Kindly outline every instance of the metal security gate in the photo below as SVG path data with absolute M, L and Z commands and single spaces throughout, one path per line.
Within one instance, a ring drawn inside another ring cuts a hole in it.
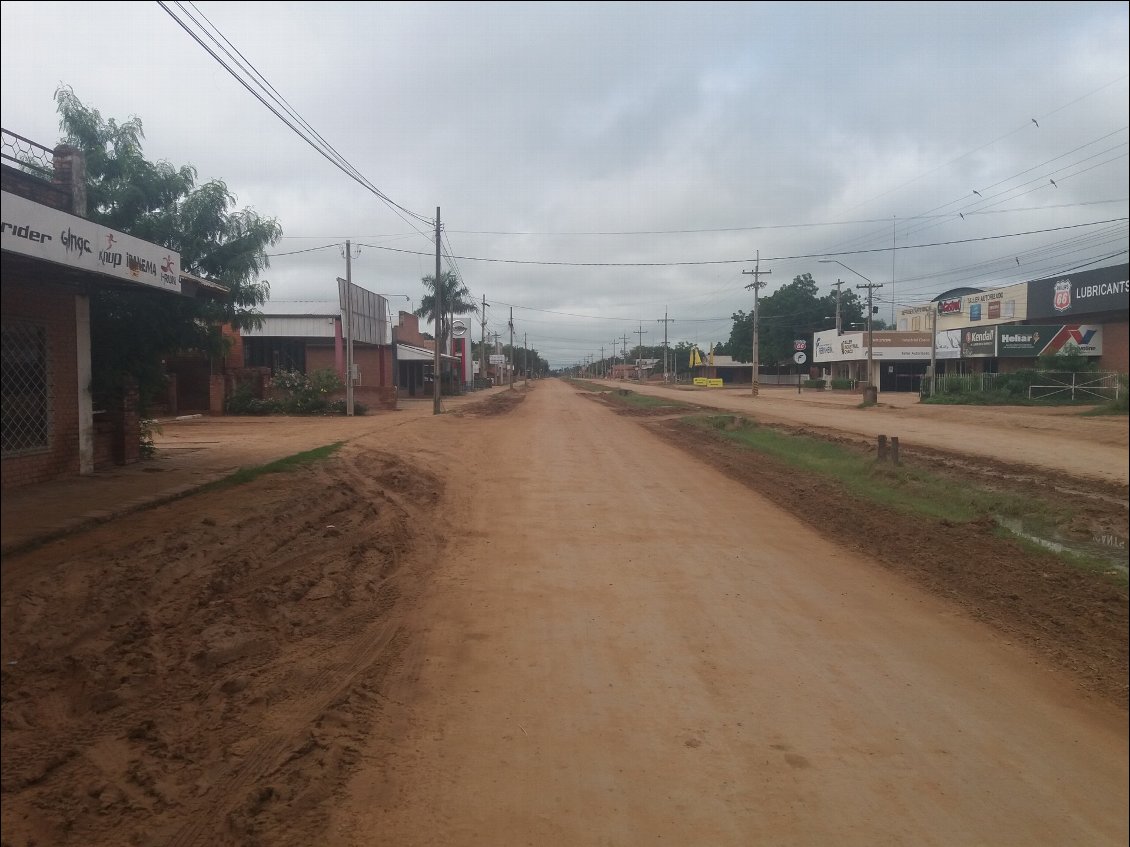
M 2 396 L 2 456 L 6 457 L 44 451 L 50 448 L 52 414 L 46 326 L 28 321 L 4 320 L 0 326 L 2 333 L 2 363 L 0 379 Z

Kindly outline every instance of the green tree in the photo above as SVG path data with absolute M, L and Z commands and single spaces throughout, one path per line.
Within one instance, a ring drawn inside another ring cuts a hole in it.
M 62 86 L 54 93 L 64 142 L 80 149 L 86 158 L 87 217 L 116 229 L 179 252 L 182 271 L 223 284 L 231 292 L 228 299 L 178 297 L 158 292 L 100 289 L 91 296 L 92 365 L 96 395 L 105 396 L 119 393 L 127 381 L 136 380 L 144 406 L 165 384 L 162 358 L 186 350 L 201 350 L 216 356 L 224 351 L 220 325 L 232 324 L 239 328 L 257 325 L 262 318 L 255 308 L 266 300 L 269 285 L 258 276 L 269 264 L 265 250 L 279 241 L 282 231 L 276 219 L 262 217 L 252 209 L 235 209 L 235 199 L 223 181 L 215 179 L 198 186 L 196 169 L 146 160 L 142 150 L 143 126 L 138 116 L 121 123 L 82 103 L 69 86 Z
M 440 291 L 443 314 L 438 322 L 436 312 L 436 284 L 434 275 L 424 276 L 421 281 L 426 292 L 414 314 L 432 322 L 438 329 L 437 335 L 441 351 L 450 335 L 453 316 L 478 313 L 478 304 L 474 302 L 467 287 L 452 271 L 445 271 L 440 276 Z
M 791 363 L 794 351 L 793 340 L 800 338 L 810 340 L 815 331 L 835 327 L 836 299 L 834 291 L 820 298 L 817 286 L 811 275 L 804 273 L 759 301 L 759 360 L 762 364 Z M 721 351 L 744 363 L 752 360 L 752 314 L 740 310 L 732 315 L 733 322 L 729 339 L 722 347 Z M 854 291 L 844 291 L 841 295 L 840 305 L 841 325 L 846 332 L 857 328 L 852 324 L 863 324 L 865 308 Z

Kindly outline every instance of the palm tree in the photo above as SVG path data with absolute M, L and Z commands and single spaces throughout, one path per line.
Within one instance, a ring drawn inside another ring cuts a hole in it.
M 432 322 L 436 329 L 437 343 L 441 351 L 445 349 L 445 343 L 450 334 L 454 315 L 477 314 L 479 306 L 470 298 L 470 293 L 465 284 L 451 271 L 444 271 L 440 277 L 443 314 L 437 322 L 436 315 L 436 292 L 435 277 L 431 275 L 422 278 L 422 283 L 426 292 L 419 307 L 414 314 Z

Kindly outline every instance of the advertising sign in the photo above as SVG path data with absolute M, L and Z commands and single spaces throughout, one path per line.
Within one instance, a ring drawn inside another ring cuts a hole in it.
M 1062 318 L 1066 316 L 1115 311 L 1126 311 L 1130 306 L 1130 286 L 1128 280 L 1130 265 L 1123 265 L 1073 273 L 1039 280 L 1028 283 L 1027 308 L 1028 319 L 1050 318 Z
M 339 294 L 339 308 L 348 321 L 351 298 L 353 327 L 346 327 L 347 334 L 351 331 L 351 338 L 356 342 L 378 345 L 390 343 L 391 337 L 386 317 L 387 309 L 385 298 L 378 294 L 369 291 L 355 284 L 347 283 L 344 279 L 338 278 Z
M 996 355 L 997 326 L 982 328 L 972 328 L 961 330 L 961 358 L 992 357 Z
M 489 363 L 493 365 L 501 365 L 506 364 L 507 358 L 505 354 L 491 354 L 489 357 Z
M 953 314 L 959 314 L 962 310 L 962 300 L 959 296 L 958 298 L 952 298 L 939 301 L 938 306 L 938 313 L 942 315 Z
M 2 195 L 2 234 L 0 244 L 4 250 L 141 285 L 181 293 L 179 253 L 106 227 L 98 223 L 45 206 L 6 191 Z
M 807 348 L 807 341 L 804 339 L 795 339 L 794 342 L 794 351 L 805 351 Z
M 999 330 L 998 353 L 999 357 L 1020 358 L 1033 358 L 1044 355 L 1065 355 L 1072 353 L 1090 356 L 1102 355 L 1102 327 L 1098 325 L 1055 325 L 1041 326 L 1031 325 L 1003 327 Z

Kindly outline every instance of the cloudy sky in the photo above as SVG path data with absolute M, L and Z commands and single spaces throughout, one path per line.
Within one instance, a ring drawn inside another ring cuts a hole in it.
M 707 343 L 728 338 L 732 312 L 751 307 L 748 271 L 759 250 L 768 292 L 807 271 L 826 292 L 836 280 L 880 282 L 881 317 L 958 285 L 994 286 L 1078 268 L 1126 262 L 1128 242 L 1128 7 L 1126 3 L 694 4 L 212 3 L 167 4 L 180 18 L 208 19 L 311 126 L 386 197 L 430 220 L 440 206 L 449 250 L 474 299 L 487 298 L 488 331 L 504 331 L 513 306 L 515 330 L 559 367 L 611 348 L 613 338 L 661 342 L 666 311 L 671 339 Z M 267 274 L 275 302 L 333 297 L 345 238 L 362 245 L 353 265 L 355 282 L 389 296 L 392 308 L 421 301 L 420 277 L 435 272 L 430 231 L 344 175 L 257 101 L 157 3 L 2 3 L 2 127 L 50 146 L 59 138 L 53 93 L 63 83 L 107 117 L 143 119 L 148 156 L 197 167 L 201 179 L 223 178 L 243 205 L 279 219 L 285 233 Z

